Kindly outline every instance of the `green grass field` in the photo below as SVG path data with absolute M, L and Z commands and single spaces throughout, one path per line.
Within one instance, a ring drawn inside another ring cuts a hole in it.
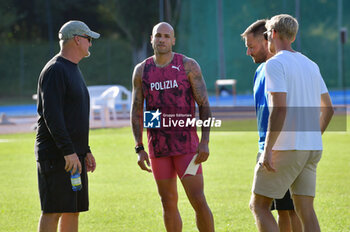
M 90 143 L 97 162 L 97 169 L 93 174 L 89 174 L 90 188 L 90 211 L 80 215 L 80 231 L 99 231 L 103 232 L 112 231 L 132 232 L 146 231 L 159 232 L 164 230 L 161 205 L 157 192 L 155 183 L 151 174 L 141 171 L 137 165 L 137 157 L 133 150 L 134 145 L 130 128 L 104 129 L 91 131 Z M 209 159 L 204 165 L 205 191 L 207 199 L 215 218 L 216 231 L 256 231 L 254 220 L 248 207 L 249 200 L 257 149 L 257 132 L 213 132 L 211 136 L 210 149 L 211 154 Z M 41 212 L 37 187 L 36 165 L 33 150 L 35 133 L 25 134 L 0 135 L 0 231 L 36 231 L 38 219 Z M 323 157 L 318 167 L 318 178 L 315 205 L 322 231 L 350 231 L 350 159 L 349 150 L 350 134 L 349 126 L 347 132 L 329 132 L 324 135 L 324 150 Z M 195 226 L 194 213 L 179 182 L 179 206 L 183 221 L 183 231 L 188 232 L 197 231 Z

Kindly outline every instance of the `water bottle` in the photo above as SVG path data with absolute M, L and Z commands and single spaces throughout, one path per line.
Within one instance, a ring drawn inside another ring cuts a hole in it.
M 81 178 L 78 170 L 73 174 L 71 169 L 70 174 L 71 172 L 71 178 L 72 190 L 74 191 L 78 191 L 82 189 L 82 187 Z

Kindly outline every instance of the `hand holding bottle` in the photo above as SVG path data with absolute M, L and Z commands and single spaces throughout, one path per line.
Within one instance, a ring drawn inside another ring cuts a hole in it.
M 65 160 L 65 169 L 67 172 L 72 171 L 74 174 L 77 170 L 80 174 L 82 169 L 81 164 L 78 157 L 76 153 L 72 153 L 74 154 L 64 156 Z

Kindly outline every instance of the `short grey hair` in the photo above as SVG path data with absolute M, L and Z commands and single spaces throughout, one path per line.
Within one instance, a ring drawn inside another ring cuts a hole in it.
M 271 19 L 266 22 L 266 26 L 267 30 L 271 30 L 273 29 L 279 33 L 281 39 L 286 39 L 290 41 L 294 40 L 297 34 L 299 26 L 298 22 L 295 18 L 290 15 L 286 14 L 281 14 L 279 15 L 273 16 Z
M 63 46 L 71 39 L 62 40 L 62 38 L 59 42 L 61 48 L 63 48 Z

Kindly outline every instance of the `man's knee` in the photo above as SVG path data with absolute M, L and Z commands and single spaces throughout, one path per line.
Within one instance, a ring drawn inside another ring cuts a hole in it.
M 257 195 L 253 193 L 250 200 L 249 206 L 250 210 L 254 213 L 256 213 L 262 210 L 270 210 L 272 200 L 273 199 L 269 198 L 259 195 Z
M 305 196 L 293 195 L 293 200 L 295 208 L 296 213 L 299 215 L 307 215 L 313 212 L 314 210 L 313 206 L 313 202 L 314 198 L 309 196 Z
M 203 192 L 198 192 L 188 195 L 188 197 L 193 207 L 196 209 L 206 208 L 207 206 L 207 204 L 205 196 Z
M 254 207 L 255 205 L 253 200 L 251 197 L 249 204 L 249 208 L 253 213 L 254 211 Z
M 160 195 L 161 201 L 164 209 L 170 209 L 175 207 L 175 208 L 177 207 L 178 195 L 175 193 L 168 193 Z
M 252 210 L 250 211 L 254 213 L 258 211 L 258 207 L 259 207 L 255 199 L 254 194 L 252 194 L 249 204 L 249 209 Z

